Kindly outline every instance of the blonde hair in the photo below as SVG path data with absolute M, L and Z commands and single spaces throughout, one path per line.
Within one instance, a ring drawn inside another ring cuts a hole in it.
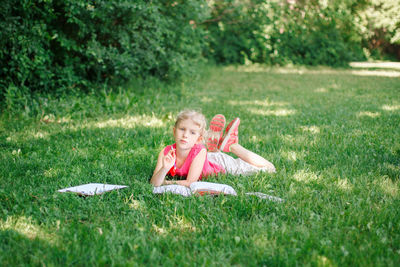
M 200 135 L 203 136 L 205 135 L 206 129 L 206 120 L 205 116 L 201 113 L 194 110 L 182 110 L 178 115 L 175 124 L 175 128 L 177 127 L 180 122 L 187 119 L 191 119 L 194 123 L 200 127 Z

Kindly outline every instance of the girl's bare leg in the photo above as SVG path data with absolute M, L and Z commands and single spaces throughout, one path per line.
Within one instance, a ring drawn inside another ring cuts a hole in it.
M 266 167 L 269 171 L 273 172 L 276 172 L 275 166 L 270 162 L 261 156 L 253 152 L 248 150 L 239 144 L 237 142 L 236 144 L 232 144 L 230 147 L 230 152 L 234 153 L 237 156 L 248 163 L 254 166 L 262 168 Z

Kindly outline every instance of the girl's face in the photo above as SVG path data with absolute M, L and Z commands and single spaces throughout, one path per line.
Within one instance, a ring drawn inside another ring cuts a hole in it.
M 196 124 L 190 119 L 186 119 L 179 122 L 176 128 L 173 129 L 174 136 L 177 148 L 185 150 L 190 149 L 197 143 L 201 141 L 201 136 L 200 132 L 201 132 L 200 126 Z

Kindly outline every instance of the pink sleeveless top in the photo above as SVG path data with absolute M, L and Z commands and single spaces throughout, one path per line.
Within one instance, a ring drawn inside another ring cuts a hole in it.
M 187 177 L 191 164 L 193 160 L 204 147 L 205 149 L 204 145 L 200 144 L 197 144 L 193 146 L 181 168 L 176 167 L 176 175 L 178 176 Z M 216 175 L 221 172 L 225 174 L 225 170 L 221 166 L 211 162 L 206 158 L 201 175 L 200 176 L 199 180 L 210 175 Z M 165 155 L 170 151 L 172 147 L 176 150 L 176 144 L 175 144 L 167 146 L 164 150 L 164 155 Z

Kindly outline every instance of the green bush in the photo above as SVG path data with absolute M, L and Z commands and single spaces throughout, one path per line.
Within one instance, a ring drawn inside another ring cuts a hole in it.
M 400 60 L 400 0 L 369 0 L 371 1 L 361 3 L 357 11 L 358 19 L 356 23 L 356 26 L 363 39 L 363 45 L 369 52 L 369 54 L 382 58 L 388 57 L 395 60 Z
M 168 80 L 176 79 L 189 70 L 194 60 L 199 59 L 204 39 L 201 28 L 196 27 L 196 22 L 206 19 L 207 8 L 202 1 L 191 0 L 187 1 L 170 1 L 120 0 L 116 1 L 50 0 L 9 0 L 0 6 L 0 68 L 1 72 L 0 95 L 10 100 L 1 102 L 13 106 L 13 99 L 24 99 L 16 95 L 40 91 L 60 93 L 76 88 L 91 89 L 107 84 L 118 85 L 135 77 L 145 77 L 149 75 Z M 17 87 L 20 93 L 14 94 Z
M 210 47 L 205 55 L 219 63 L 238 63 L 242 64 L 247 60 L 253 62 L 273 64 L 283 64 L 292 63 L 296 64 L 337 66 L 344 65 L 351 60 L 364 58 L 361 46 L 361 38 L 356 31 L 353 21 L 354 16 L 351 11 L 352 2 L 344 0 L 325 5 L 318 3 L 324 1 L 288 1 L 284 2 L 251 0 L 245 1 L 228 0 L 230 1 L 217 0 L 211 5 L 212 13 L 212 18 L 206 21 L 205 25 L 210 34 Z
M 215 0 L 211 6 L 211 18 L 202 23 L 205 28 L 208 32 L 208 46 L 204 54 L 209 59 L 218 63 L 228 64 L 235 63 L 243 64 L 248 59 L 254 62 L 265 62 L 269 52 L 265 49 L 266 41 L 264 34 L 264 28 L 271 22 L 268 16 L 269 9 L 263 0 L 238 1 L 234 0 Z
M 274 20 L 276 23 L 271 31 L 270 46 L 274 48 L 272 61 L 278 63 L 285 62 L 289 62 L 297 64 L 314 65 L 345 66 L 350 60 L 360 60 L 364 58 L 361 43 L 361 38 L 356 31 L 355 26 L 353 22 L 354 16 L 351 11 L 350 4 L 345 1 L 336 1 L 330 4 L 326 3 L 322 4 L 318 2 L 308 1 L 300 2 L 290 2 L 286 5 L 280 6 L 275 6 Z

